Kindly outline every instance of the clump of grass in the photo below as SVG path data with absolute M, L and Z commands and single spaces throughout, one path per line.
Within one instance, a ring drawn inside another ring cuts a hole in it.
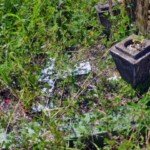
M 127 118 L 116 118 L 110 114 L 114 114 L 126 107 L 135 109 L 130 109 L 130 115 L 135 114 L 138 123 L 138 127 L 132 122 L 128 123 L 126 130 L 121 128 L 118 133 L 118 142 L 113 140 L 114 136 L 110 136 L 106 141 L 107 145 L 104 147 L 110 149 L 115 147 L 122 148 L 139 148 L 141 145 L 148 146 L 149 136 L 149 116 L 149 112 L 147 104 L 149 100 L 149 92 L 142 96 L 138 92 L 133 90 L 129 85 L 121 80 L 111 82 L 107 79 L 113 74 L 111 70 L 114 65 L 108 53 L 94 49 L 94 59 L 97 69 L 87 76 L 75 77 L 70 76 L 63 80 L 59 78 L 52 99 L 57 107 L 37 114 L 32 113 L 32 106 L 35 101 L 43 101 L 45 95 L 41 91 L 41 86 L 39 83 L 39 76 L 46 63 L 50 57 L 56 57 L 56 69 L 61 70 L 73 65 L 72 59 L 73 55 L 69 56 L 70 52 L 74 52 L 80 48 L 84 49 L 96 43 L 99 39 L 99 35 L 102 33 L 101 28 L 98 24 L 94 7 L 98 0 L 83 1 L 67 0 L 62 0 L 58 1 L 54 0 L 35 0 L 31 1 L 21 0 L 1 0 L 0 5 L 0 67 L 0 92 L 1 94 L 0 101 L 3 105 L 2 112 L 0 108 L 0 127 L 5 129 L 5 131 L 8 135 L 7 141 L 2 143 L 0 147 L 8 149 L 69 149 L 65 139 L 70 134 L 59 129 L 64 122 L 63 118 L 73 118 L 81 115 L 80 119 L 85 119 L 84 113 L 93 113 L 97 116 L 91 119 L 87 117 L 91 126 L 100 119 L 104 122 L 104 126 L 99 125 L 99 131 L 104 130 L 110 133 L 118 121 L 127 122 Z M 129 22 L 126 16 L 123 21 L 118 21 L 113 18 L 120 26 L 118 30 L 113 26 L 112 37 L 110 42 L 103 39 L 107 44 L 115 42 L 117 36 L 117 41 L 126 35 L 126 27 L 121 27 Z M 84 138 L 79 138 L 73 146 L 79 149 L 85 149 Z M 86 121 L 81 120 L 81 124 L 85 131 L 89 132 L 89 128 Z M 8 105 L 3 101 L 8 97 L 12 102 Z M 88 50 L 83 53 L 88 57 L 93 56 Z M 81 55 L 76 57 L 82 59 L 82 54 L 78 50 L 77 54 Z M 87 138 L 88 134 L 82 135 Z M 98 144 L 93 144 L 96 148 Z M 121 15 L 117 17 L 122 18 Z

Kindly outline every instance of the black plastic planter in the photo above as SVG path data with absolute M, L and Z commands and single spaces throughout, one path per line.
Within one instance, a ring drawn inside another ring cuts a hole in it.
M 112 24 L 109 17 L 110 17 L 109 10 L 109 5 L 107 4 L 104 5 L 99 3 L 99 4 L 95 6 L 96 10 L 97 10 L 97 14 L 99 22 L 103 27 L 104 29 L 103 30 L 104 34 L 105 34 L 109 37 L 111 26 Z
M 96 10 L 97 10 L 97 14 L 100 24 L 106 27 L 110 27 L 111 25 L 111 23 L 108 16 L 109 10 L 109 5 L 107 4 L 104 5 L 99 3 L 99 4 L 95 6 Z
M 126 39 L 112 47 L 110 50 L 112 56 L 116 64 L 118 71 L 119 69 L 120 74 L 124 80 L 131 84 L 134 87 L 136 87 L 141 84 L 145 83 L 148 79 L 150 71 L 150 40 L 144 40 L 144 42 L 142 42 L 142 47 L 139 49 L 134 49 L 136 48 L 130 49 L 127 47 L 135 43 L 133 42 L 135 39 L 139 39 L 139 36 L 135 35 L 131 35 Z
M 104 34 L 105 34 L 109 37 L 111 29 L 112 23 L 111 19 L 110 19 L 109 4 L 102 4 L 101 2 L 99 3 L 95 6 L 97 13 L 98 18 L 100 25 L 102 25 L 104 29 L 103 30 Z M 114 7 L 116 5 L 113 1 L 113 13 L 116 17 L 117 14 L 119 14 L 119 10 L 115 10 Z

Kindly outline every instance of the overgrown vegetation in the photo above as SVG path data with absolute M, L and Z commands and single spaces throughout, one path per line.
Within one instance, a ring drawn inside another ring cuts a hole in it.
M 0 3 L 0 96 L 0 137 L 7 135 L 6 139 L 0 142 L 0 148 L 16 150 L 25 149 L 81 149 L 118 149 L 120 150 L 149 148 L 150 133 L 149 128 L 150 124 L 149 111 L 149 98 L 150 92 L 149 90 L 143 94 L 137 90 L 132 89 L 132 87 L 120 78 L 108 50 L 110 46 L 136 31 L 134 25 L 130 23 L 129 17 L 119 4 L 114 8 L 119 10 L 120 14 L 110 17 L 112 21 L 112 26 L 109 38 L 103 33 L 103 27 L 99 25 L 94 7 L 100 0 L 90 0 L 86 1 L 74 0 L 34 0 L 30 1 L 26 0 L 1 0 Z M 50 58 L 55 58 L 55 68 L 54 72 L 55 80 L 55 87 L 50 97 L 48 93 L 41 92 L 42 86 L 39 81 L 42 69 L 45 67 Z M 89 61 L 93 70 L 88 74 L 80 76 L 76 76 L 70 75 L 64 78 L 63 73 L 56 77 L 59 71 L 65 72 L 69 68 L 74 69 L 74 64 L 84 61 Z M 49 106 L 49 103 L 53 102 L 54 107 L 39 112 L 33 113 L 32 108 L 36 102 Z M 115 76 L 116 78 L 110 79 Z

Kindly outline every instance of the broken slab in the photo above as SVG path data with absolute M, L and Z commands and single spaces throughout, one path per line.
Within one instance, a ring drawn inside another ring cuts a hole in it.
M 54 75 L 55 63 L 55 58 L 50 58 L 50 59 L 47 64 L 45 68 L 41 71 L 41 74 L 39 78 L 39 83 L 40 81 L 43 85 L 48 84 L 48 87 L 43 87 L 42 90 L 43 93 L 47 93 L 49 98 L 50 96 L 51 98 L 51 94 L 54 89 L 55 81 Z
M 46 95 L 46 98 L 42 98 L 44 99 L 44 103 L 43 101 L 40 103 L 37 102 L 33 104 L 32 109 L 32 113 L 38 113 L 44 111 L 42 110 L 47 110 L 51 109 L 55 107 L 54 104 L 53 99 L 52 101 L 53 96 L 53 92 L 55 88 L 55 82 L 59 79 L 64 79 L 68 77 L 69 76 L 79 76 L 89 74 L 92 69 L 90 63 L 91 62 L 85 61 L 76 63 L 72 68 L 67 67 L 65 70 L 56 70 L 55 64 L 56 60 L 55 58 L 50 58 L 47 64 L 43 70 L 41 71 L 41 75 L 39 77 L 39 81 L 42 85 L 43 86 L 41 90 L 44 95 Z M 47 101 L 45 100 L 48 99 Z
M 0 144 L 1 144 L 6 141 L 6 137 L 7 135 L 4 129 L 0 129 Z
M 85 75 L 89 73 L 92 69 L 90 63 L 91 62 L 80 62 L 79 64 L 75 65 L 75 69 L 73 70 L 73 74 L 74 76 L 81 75 Z
M 50 58 L 50 59 L 45 68 L 41 71 L 41 76 L 40 74 L 39 80 L 43 85 L 48 84 L 48 87 L 43 87 L 42 90 L 43 93 L 49 93 L 49 97 L 51 97 L 51 93 L 52 93 L 55 87 L 55 81 L 58 79 L 63 78 L 63 79 L 73 75 L 74 76 L 86 75 L 87 74 L 91 71 L 91 67 L 90 62 L 86 61 L 77 63 L 78 64 L 75 64 L 73 69 L 71 68 L 66 68 L 66 70 L 56 70 L 55 65 L 55 61 L 57 61 L 53 58 Z

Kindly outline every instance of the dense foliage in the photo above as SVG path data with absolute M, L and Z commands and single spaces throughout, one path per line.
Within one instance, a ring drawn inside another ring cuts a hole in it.
M 119 10 L 118 15 L 109 17 L 113 24 L 108 38 L 103 32 L 103 27 L 99 25 L 96 13 L 94 6 L 100 1 L 98 0 L 31 0 L 0 0 L 0 97 L 0 116 L 0 132 L 7 134 L 7 140 L 0 142 L 0 148 L 13 149 L 101 149 L 121 149 L 119 150 L 148 148 L 149 144 L 150 136 L 149 126 L 150 122 L 148 105 L 150 92 L 142 93 L 134 89 L 118 77 L 117 80 L 109 80 L 114 74 L 115 66 L 108 52 L 108 48 L 113 44 L 121 40 L 135 31 L 134 24 L 131 24 L 130 19 L 118 3 L 115 9 Z M 55 88 L 53 92 L 53 97 L 48 97 L 40 91 L 42 86 L 39 82 L 39 78 L 41 71 L 49 60 L 49 58 L 56 58 L 56 63 L 55 74 L 61 70 L 65 71 L 68 67 L 74 69 L 74 64 L 80 61 L 87 60 L 92 64 L 92 70 L 89 74 L 81 76 L 69 76 L 65 78 L 61 76 L 56 79 Z M 49 100 L 54 102 L 55 107 L 38 113 L 32 113 L 33 104 L 38 101 L 40 103 L 44 101 L 48 102 Z M 93 133 L 96 130 L 97 135 L 103 135 L 103 139 L 95 140 Z M 72 136 L 72 132 L 75 128 L 76 136 Z M 97 47 L 101 44 L 101 48 Z

